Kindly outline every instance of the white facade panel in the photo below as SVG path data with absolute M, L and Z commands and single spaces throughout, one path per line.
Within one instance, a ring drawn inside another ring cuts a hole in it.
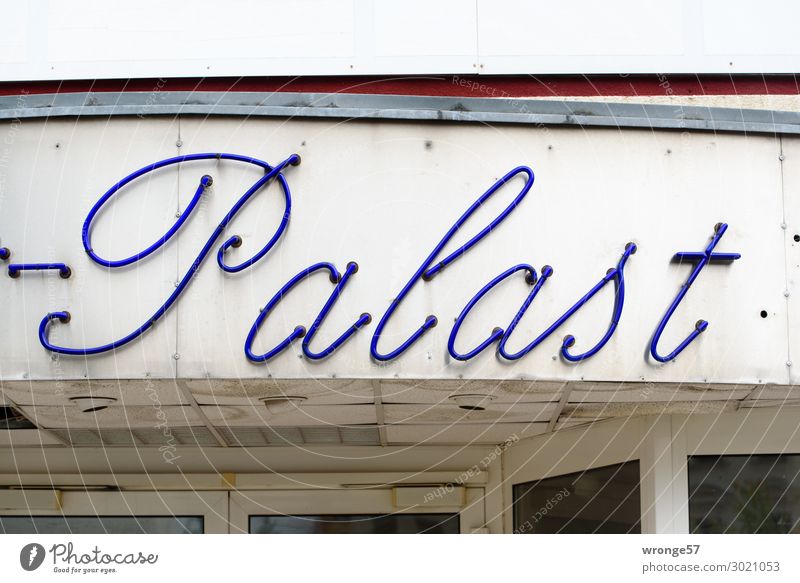
M 93 0 L 80 0 L 76 2 L 50 2 L 47 22 L 48 60 L 58 63 L 91 62 L 113 62 L 117 63 L 159 61 L 165 58 L 181 61 L 204 59 L 219 61 L 257 57 L 292 59 L 314 57 L 352 57 L 354 52 L 354 0 L 298 0 L 291 2 L 232 0 L 221 9 L 220 4 L 207 1 L 193 2 L 190 9 L 185 4 L 145 0 L 130 4 L 100 3 Z
M 369 0 L 233 1 L 221 6 L 208 0 L 193 1 L 190 8 L 181 2 L 146 0 L 129 5 L 89 0 L 68 3 L 43 0 L 25 0 L 4 6 L 0 28 L 0 81 L 190 77 L 351 75 L 582 74 L 684 73 L 688 74 L 793 73 L 798 71 L 800 44 L 792 28 L 800 9 L 789 0 L 691 2 L 684 0 L 644 3 L 631 0 L 548 2 L 541 0 L 449 0 L 445 2 L 373 2 Z
M 737 4 L 720 0 L 702 0 L 703 42 L 704 49 L 708 55 L 726 55 L 741 56 L 746 55 L 763 58 L 797 55 L 797 45 L 790 18 L 797 9 L 796 3 L 789 0 L 762 0 L 757 4 L 758 10 L 741 9 Z
M 410 0 L 402 3 L 386 2 L 374 2 L 375 18 L 373 32 L 375 39 L 375 55 L 379 57 L 396 57 L 403 56 L 425 58 L 429 56 L 464 56 L 472 58 L 475 54 L 475 32 L 477 24 L 477 14 L 473 3 L 460 0 L 443 0 L 436 2 L 430 2 L 426 0 Z
M 644 3 L 633 0 L 617 0 L 591 3 L 512 0 L 478 0 L 481 56 L 492 57 L 538 56 L 542 57 L 637 56 L 653 56 L 682 55 L 685 51 L 683 32 L 683 18 L 684 1 L 678 0 Z
M 0 26 L 1 33 L 0 38 L 0 64 L 25 63 L 29 57 L 28 41 L 29 19 L 28 7 L 25 2 L 3 3 L 2 10 L 3 16 Z

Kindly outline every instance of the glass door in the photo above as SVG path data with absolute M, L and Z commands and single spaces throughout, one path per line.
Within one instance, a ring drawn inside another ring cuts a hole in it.
M 230 516 L 232 533 L 321 533 L 396 534 L 427 533 L 446 534 L 468 533 L 482 528 L 484 514 L 482 488 L 465 488 L 463 499 L 455 504 L 450 498 L 447 506 L 432 506 L 423 496 L 416 502 L 396 493 L 404 489 L 385 488 L 364 490 L 291 490 L 264 492 L 231 492 Z

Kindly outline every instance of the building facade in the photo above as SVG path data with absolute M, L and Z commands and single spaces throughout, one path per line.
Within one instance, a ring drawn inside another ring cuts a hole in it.
M 796 532 L 800 524 L 800 446 L 794 354 L 800 353 L 800 289 L 800 91 L 794 79 L 800 49 L 780 35 L 775 20 L 745 20 L 708 0 L 703 15 L 676 1 L 656 21 L 642 8 L 623 27 L 604 9 L 558 26 L 560 10 L 537 3 L 444 2 L 417 12 L 376 2 L 303 3 L 317 20 L 288 18 L 301 7 L 264 3 L 206 30 L 210 4 L 180 15 L 177 33 L 141 35 L 140 15 L 34 4 L 10 12 L 0 87 L 0 296 L 6 309 L 0 339 L 0 532 L 428 532 L 445 533 L 658 532 Z M 280 33 L 266 34 L 254 23 L 267 16 L 287 23 Z M 545 18 L 547 35 L 528 39 L 524 22 Z

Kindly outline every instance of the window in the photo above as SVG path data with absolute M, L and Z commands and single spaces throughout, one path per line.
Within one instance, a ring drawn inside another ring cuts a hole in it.
M 276 534 L 411 534 L 419 533 L 436 534 L 459 534 L 459 514 L 392 514 L 390 515 L 323 515 L 285 516 L 281 515 L 267 516 L 249 516 L 249 532 L 261 534 L 267 533 Z
M 723 456 L 690 456 L 688 460 L 690 533 L 800 533 L 800 455 L 727 455 Z
M 578 534 L 593 533 L 641 533 L 641 517 L 639 475 L 639 461 L 631 461 L 626 463 L 515 485 L 513 493 L 514 505 L 514 533 L 522 534 L 543 533 L 549 534 L 556 533 Z
M 194 516 L 31 516 L 20 515 L 18 516 L 0 516 L 0 533 L 7 534 L 181 534 L 202 534 L 204 530 L 204 517 Z

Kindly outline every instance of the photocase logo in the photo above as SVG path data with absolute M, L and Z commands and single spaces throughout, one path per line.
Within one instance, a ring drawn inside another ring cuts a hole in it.
M 20 552 L 20 563 L 23 569 L 27 571 L 33 571 L 40 567 L 45 558 L 45 550 L 43 546 L 37 543 L 31 543 L 24 546 Z

